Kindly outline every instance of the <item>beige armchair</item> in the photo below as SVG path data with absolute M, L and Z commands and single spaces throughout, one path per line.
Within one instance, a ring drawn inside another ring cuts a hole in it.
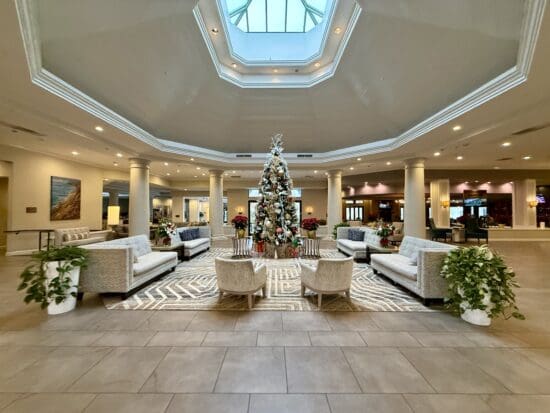
M 350 299 L 350 292 L 353 268 L 353 257 L 347 258 L 325 258 L 318 260 L 318 264 L 316 268 L 304 263 L 300 263 L 301 269 L 301 295 L 304 296 L 306 288 L 318 293 L 318 305 L 321 309 L 323 294 L 335 294 L 343 292 Z
M 253 307 L 254 295 L 258 290 L 262 289 L 262 297 L 266 296 L 267 269 L 264 263 L 255 269 L 252 259 L 238 259 L 216 258 L 215 263 L 217 282 L 219 290 L 219 299 L 222 299 L 224 293 L 236 295 L 247 295 L 248 299 L 248 306 L 250 310 Z

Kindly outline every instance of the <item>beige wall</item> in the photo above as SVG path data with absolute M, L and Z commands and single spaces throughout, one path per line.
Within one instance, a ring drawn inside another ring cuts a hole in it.
M 8 218 L 8 189 L 9 177 L 0 177 L 0 250 L 5 250 L 6 246 L 7 236 L 4 231 L 7 230 Z
M 230 222 L 232 218 L 236 216 L 240 209 L 244 215 L 248 217 L 248 207 L 249 193 L 248 189 L 230 189 L 226 191 L 228 207 L 228 221 Z
M 7 161 L 12 163 L 11 179 L 10 184 L 12 190 L 8 208 L 10 213 L 8 224 L 8 229 L 40 229 L 82 226 L 87 226 L 93 229 L 101 229 L 102 223 L 101 217 L 102 205 L 103 170 L 76 163 L 0 145 L 0 161 Z M 81 179 L 81 216 L 79 220 L 61 221 L 50 221 L 50 182 L 51 176 L 57 176 L 77 179 Z M 8 252 L 35 249 L 37 245 L 37 233 L 32 233 L 8 234 Z M 26 213 L 26 207 L 37 207 L 37 213 Z M 0 168 L 0 173 L 4 173 L 4 168 Z
M 303 218 L 314 217 L 320 219 L 327 219 L 327 189 L 302 189 L 302 208 Z M 314 208 L 313 209 L 312 215 L 308 215 L 306 212 L 308 207 Z

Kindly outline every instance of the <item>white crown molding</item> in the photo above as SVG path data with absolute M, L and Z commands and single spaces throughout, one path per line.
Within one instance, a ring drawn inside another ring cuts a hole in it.
M 526 81 L 531 65 L 547 0 L 527 0 L 516 65 L 504 73 L 398 136 L 393 138 L 321 153 L 313 153 L 311 158 L 298 158 L 298 154 L 289 153 L 285 156 L 290 164 L 320 164 L 344 160 L 359 156 L 365 156 L 392 151 L 443 125 L 517 86 Z M 84 111 L 125 132 L 139 140 L 162 152 L 199 158 L 222 163 L 260 164 L 265 160 L 265 154 L 251 154 L 251 158 L 237 158 L 237 153 L 227 153 L 161 139 L 154 136 L 46 70 L 42 66 L 39 32 L 31 0 L 15 0 L 31 79 L 33 83 L 71 103 Z M 239 86 L 244 87 L 220 70 L 221 66 L 211 44 L 206 42 L 219 76 Z M 361 11 L 359 5 L 359 10 L 354 10 L 355 22 L 348 29 L 340 47 L 339 61 Z M 199 26 L 204 37 L 209 39 L 204 32 L 205 27 L 203 22 Z M 202 19 L 196 7 L 193 11 L 196 18 Z M 332 76 L 336 67 L 332 71 L 327 73 L 327 77 Z M 312 86 L 322 80 L 312 81 Z

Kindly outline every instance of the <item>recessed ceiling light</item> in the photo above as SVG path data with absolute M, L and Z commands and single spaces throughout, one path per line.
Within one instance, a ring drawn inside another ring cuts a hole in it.
M 188 191 L 188 189 L 186 188 L 184 188 L 184 191 Z
M 122 158 L 123 156 L 123 154 L 122 153 L 118 153 L 115 155 L 119 158 Z
M 497 170 L 501 168 L 499 166 L 495 166 L 494 165 L 493 169 Z
M 317 68 L 320 67 L 321 63 L 320 65 L 320 62 L 317 62 L 313 65 Z
M 452 130 L 456 132 L 462 130 L 462 126 L 460 125 L 456 125 L 454 126 L 453 126 Z
M 75 151 L 72 151 L 71 154 L 75 156 L 79 155 L 79 152 Z
M 202 176 L 205 176 L 207 174 L 203 173 L 202 172 Z
M 362 159 L 363 158 L 359 157 L 358 156 L 357 161 L 361 161 Z
M 199 176 L 195 175 L 194 178 L 197 178 Z
M 318 173 L 318 170 L 315 170 L 313 171 L 315 175 L 316 174 Z
M 340 27 L 336 27 L 334 30 L 335 35 L 336 34 L 340 34 L 342 30 Z
M 177 173 L 181 173 L 180 172 L 179 168 L 178 170 L 176 170 Z
M 113 162 L 114 167 L 115 166 L 118 166 L 119 165 L 118 162 Z
M 275 73 L 278 73 L 279 72 L 278 69 L 273 69 L 274 74 Z
M 504 142 L 500 145 L 503 147 L 507 147 L 511 146 L 511 142 L 507 141 Z
M 103 132 L 104 130 L 104 128 L 103 127 L 98 125 L 97 127 L 96 125 L 94 129 L 99 132 Z
M 200 170 L 202 168 L 198 166 L 197 165 L 196 170 Z
M 439 152 L 434 152 L 433 156 L 437 157 L 441 155 L 441 153 Z
M 236 63 L 232 63 L 231 65 L 233 68 L 237 68 L 237 64 Z
M 487 184 L 490 185 L 491 183 L 491 181 L 488 181 Z
M 237 172 L 234 170 L 231 172 L 234 174 Z
M 528 155 L 524 156 L 521 158 L 524 160 L 528 160 L 532 159 L 532 156 Z
M 104 178 L 103 181 L 109 181 L 109 179 L 108 178 Z
M 476 180 L 473 182 L 477 183 L 480 181 Z
M 353 166 L 348 169 L 353 170 L 354 170 L 354 167 Z
M 455 158 L 458 160 L 463 160 L 463 156 L 460 156 L 460 155 Z
M 194 158 L 190 158 L 191 161 L 194 161 Z
M 366 185 L 368 185 L 368 181 L 367 181 L 363 183 Z
M 219 33 L 219 29 L 215 27 L 211 29 L 211 30 L 214 35 L 217 35 Z
M 170 176 L 170 173 L 168 172 L 165 174 L 168 176 Z
M 170 164 L 168 162 L 164 162 L 164 166 L 168 166 Z
M 388 166 L 392 164 L 393 163 L 389 161 L 385 163 L 387 164 L 385 165 L 389 165 Z

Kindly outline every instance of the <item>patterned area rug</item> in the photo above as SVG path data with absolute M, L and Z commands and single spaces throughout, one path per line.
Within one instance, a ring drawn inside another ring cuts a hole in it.
M 231 256 L 231 249 L 221 248 L 214 248 L 189 261 L 181 263 L 173 272 L 146 287 L 124 301 L 111 297 L 104 297 L 105 304 L 108 309 L 147 310 L 220 310 L 243 311 L 248 310 L 246 297 L 227 295 L 219 303 L 214 264 L 215 256 Z M 409 293 L 381 277 L 375 275 L 369 265 L 354 263 L 351 292 L 351 302 L 342 295 L 324 295 L 322 311 L 431 311 Z M 262 299 L 258 292 L 253 309 L 257 311 L 268 310 L 291 311 L 319 311 L 316 302 L 316 295 L 308 290 L 305 297 L 300 297 L 300 261 L 311 262 L 315 260 L 303 259 L 265 259 L 257 258 L 256 263 L 266 262 L 268 270 L 267 297 Z M 321 257 L 342 257 L 343 255 L 334 250 L 321 250 Z

